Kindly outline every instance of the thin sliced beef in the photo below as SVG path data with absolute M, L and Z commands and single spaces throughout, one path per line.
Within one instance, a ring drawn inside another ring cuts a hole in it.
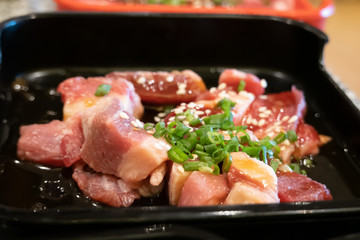
M 119 78 L 116 79 L 103 77 L 91 77 L 86 79 L 82 77 L 74 77 L 65 80 L 59 84 L 57 91 L 61 93 L 62 100 L 64 103 L 63 114 L 65 120 L 77 113 L 82 112 L 88 108 L 95 105 L 102 97 L 95 96 L 95 93 L 98 87 L 102 84 L 106 84 L 111 85 L 111 88 L 107 95 L 108 96 L 116 97 L 121 100 L 124 110 L 138 118 L 142 116 L 144 110 L 139 97 L 135 92 L 133 84 L 125 79 Z
M 309 177 L 299 174 L 295 172 L 283 172 L 277 171 L 278 183 L 278 195 L 281 202 L 290 202 L 311 201 L 332 200 L 332 196 L 329 190 L 326 186 L 309 178 Z
M 20 137 L 18 143 L 17 153 L 20 159 L 27 160 L 55 167 L 67 167 L 72 165 L 76 161 L 80 159 L 80 151 L 84 140 L 81 125 L 81 121 L 79 117 L 74 117 L 66 122 L 55 120 L 47 124 L 34 124 L 26 126 L 22 126 L 20 129 Z
M 217 205 L 221 203 L 226 197 L 229 191 L 226 179 L 223 175 L 213 175 L 213 174 L 194 171 L 190 175 L 187 179 L 182 189 L 182 192 L 177 206 L 204 206 Z
M 117 78 L 125 79 L 133 83 L 138 94 L 143 102 L 154 104 L 178 104 L 182 102 L 190 102 L 194 100 L 196 96 L 206 91 L 206 87 L 201 77 L 191 70 L 185 70 L 180 72 L 178 71 L 166 72 L 162 71 L 154 72 L 147 71 L 125 72 L 114 72 L 107 75 L 108 78 L 119 79 Z
M 115 207 L 127 207 L 131 206 L 135 199 L 141 198 L 137 190 L 133 190 L 126 182 L 121 179 L 111 175 L 107 174 L 98 173 L 89 168 L 87 165 L 82 162 L 78 162 L 73 167 L 74 171 L 72 177 L 77 183 L 82 192 L 87 196 L 96 201 Z
M 167 159 L 167 151 L 170 147 L 166 141 L 167 140 L 155 138 L 144 130 L 141 122 L 123 110 L 120 100 L 117 98 L 106 98 L 88 111 L 82 117 L 85 136 L 85 142 L 82 149 L 81 154 L 82 159 L 94 170 L 100 172 L 114 175 L 122 179 L 130 184 L 136 185 L 146 178 Z

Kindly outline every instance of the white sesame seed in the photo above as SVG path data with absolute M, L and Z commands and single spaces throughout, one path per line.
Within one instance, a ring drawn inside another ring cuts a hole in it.
M 186 94 L 186 90 L 187 84 L 186 82 L 184 83 L 177 83 L 178 87 L 178 89 L 176 93 L 176 94 L 181 95 L 182 95 Z
M 174 77 L 171 75 L 170 75 L 166 77 L 166 81 L 169 82 L 173 82 L 174 81 Z
M 199 110 L 195 112 L 195 114 L 200 115 L 206 114 L 204 113 L 206 112 L 202 111 Z
M 227 87 L 226 83 L 221 83 L 218 87 L 219 90 L 222 90 L 226 88 Z
M 206 109 L 205 112 L 208 116 L 211 112 L 211 110 L 210 109 Z
M 287 139 L 284 141 L 283 142 L 284 145 L 289 146 L 291 144 L 289 140 Z
M 258 123 L 259 126 L 261 127 L 262 126 L 266 123 L 265 119 L 261 119 Z
M 129 119 L 129 116 L 124 112 L 120 112 L 119 115 L 121 118 L 125 119 Z
M 264 100 L 268 98 L 268 96 L 266 95 L 260 95 L 259 98 Z
M 187 107 L 190 108 L 195 108 L 196 106 L 197 105 L 193 102 L 191 102 L 187 104 Z
M 299 117 L 295 115 L 291 117 L 288 121 L 288 123 L 292 123 L 296 121 L 298 118 Z
M 132 126 L 136 128 L 137 127 L 137 123 L 134 121 L 132 121 L 130 122 Z
M 264 88 L 267 88 L 268 85 L 266 80 L 265 79 L 261 79 L 260 81 L 260 85 Z
M 252 120 L 251 116 L 249 116 L 246 121 L 246 123 L 247 125 L 251 124 Z
M 178 114 L 183 113 L 183 109 L 181 108 L 176 108 L 172 111 L 176 114 Z
M 268 109 L 269 110 L 264 111 L 265 114 L 270 115 L 272 114 L 272 111 Z
M 175 116 L 173 116 L 169 118 L 170 123 L 171 122 L 175 120 Z
M 143 76 L 142 76 L 138 78 L 137 81 L 138 84 L 144 84 L 146 82 L 146 78 Z
M 268 115 L 264 113 L 260 113 L 259 116 L 261 118 L 267 118 L 268 116 Z
M 161 118 L 162 118 L 166 116 L 167 115 L 163 112 L 161 112 L 156 115 Z
M 197 107 L 200 108 L 204 108 L 204 104 L 197 104 Z
M 186 119 L 186 116 L 182 115 L 178 116 L 177 115 L 177 120 L 182 121 Z
M 259 112 L 263 112 L 267 110 L 267 107 L 265 106 L 261 106 L 263 107 L 259 107 L 258 110 Z
M 136 119 L 136 123 L 138 127 L 139 128 L 143 128 L 144 126 L 142 122 L 138 119 Z
M 253 124 L 251 125 L 258 125 L 258 121 L 256 119 L 252 119 L 251 123 Z
M 283 122 L 288 120 L 289 118 L 289 116 L 287 115 L 283 117 L 281 121 L 283 121 Z
M 209 92 L 210 90 L 210 93 L 215 93 L 217 89 L 215 87 L 211 87 L 213 88 L 210 88 Z
M 157 116 L 154 117 L 155 122 L 160 122 L 161 120 L 161 118 Z

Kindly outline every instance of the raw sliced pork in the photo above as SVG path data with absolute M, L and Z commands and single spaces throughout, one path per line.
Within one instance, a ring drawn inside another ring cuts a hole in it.
M 140 182 L 146 178 L 167 159 L 167 151 L 170 147 L 166 140 L 156 138 L 146 132 L 143 128 L 142 123 L 124 110 L 119 99 L 115 98 L 106 98 L 82 115 L 83 125 L 85 136 L 85 142 L 81 151 L 81 158 L 95 171 L 114 175 L 122 179 L 133 186 L 137 186 Z
M 18 141 L 17 154 L 22 160 L 27 160 L 55 167 L 69 167 L 75 162 L 80 159 L 80 151 L 84 141 L 81 124 L 81 121 L 79 117 L 74 117 L 66 121 L 54 120 L 46 124 L 34 124 L 20 127 L 20 137 Z
M 226 179 L 223 175 L 213 175 L 213 174 L 194 171 L 190 175 L 187 179 L 182 189 L 182 192 L 177 206 L 206 206 L 217 205 L 223 202 L 227 195 L 229 191 Z
M 87 196 L 96 201 L 115 207 L 129 207 L 134 201 L 136 199 L 140 198 L 138 191 L 134 190 L 123 180 L 111 175 L 107 174 L 98 173 L 94 171 L 87 166 L 82 162 L 78 162 L 73 167 L 74 171 L 72 177 L 77 183 L 82 192 Z
M 124 110 L 138 118 L 142 116 L 144 109 L 140 101 L 140 97 L 135 92 L 133 84 L 125 79 L 119 78 L 116 79 L 103 77 L 90 77 L 86 79 L 82 77 L 74 77 L 65 80 L 59 84 L 57 91 L 61 93 L 61 97 L 64 104 L 63 111 L 64 119 L 68 119 L 75 114 L 81 112 L 94 105 L 104 97 L 95 97 L 95 93 L 98 87 L 102 84 L 107 84 L 112 86 L 107 96 L 116 97 L 120 99 Z
M 273 169 L 265 163 L 250 157 L 245 152 L 233 152 L 231 155 L 233 161 L 227 174 L 227 178 L 229 185 L 231 188 L 230 192 L 224 202 L 224 204 L 242 204 L 277 203 L 279 202 L 277 185 L 277 178 Z

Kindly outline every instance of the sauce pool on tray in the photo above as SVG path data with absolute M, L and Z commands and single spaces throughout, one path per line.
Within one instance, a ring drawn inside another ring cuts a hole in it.
M 317 154 L 321 146 L 331 138 L 319 135 L 313 127 L 305 123 L 306 104 L 303 93 L 294 86 L 289 91 L 277 93 L 264 94 L 267 83 L 251 73 L 247 73 L 234 69 L 227 69 L 220 74 L 218 87 L 207 89 L 201 77 L 191 70 L 164 72 L 139 71 L 135 72 L 112 72 L 103 77 L 78 77 L 70 78 L 60 83 L 57 89 L 63 102 L 64 119 L 52 121 L 46 124 L 34 124 L 20 127 L 20 136 L 17 146 L 17 153 L 20 159 L 55 167 L 73 167 L 72 176 L 82 193 L 95 201 L 115 207 L 130 207 L 137 198 L 154 197 L 166 190 L 170 206 L 195 206 L 245 204 L 260 204 L 286 202 L 332 200 L 332 195 L 326 186 L 307 177 L 305 171 L 300 168 L 299 161 L 310 155 Z M 153 123 L 145 123 L 140 120 L 144 113 L 143 103 L 149 105 L 176 105 L 168 112 L 160 112 Z

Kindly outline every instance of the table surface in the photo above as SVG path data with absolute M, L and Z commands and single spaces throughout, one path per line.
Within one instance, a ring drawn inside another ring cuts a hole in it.
M 351 92 L 359 98 L 360 96 L 360 0 L 335 0 L 335 14 L 327 19 L 324 32 L 329 36 L 329 42 L 325 48 L 324 55 L 324 62 L 329 72 L 330 72 L 342 82 L 345 86 L 351 90 Z
M 327 19 L 324 31 L 329 36 L 329 42 L 326 46 L 324 52 L 324 62 L 327 69 L 333 76 L 346 93 L 360 109 L 360 0 L 334 0 L 335 8 L 335 13 Z M 56 4 L 51 0 L 0 0 L 0 22 L 11 17 L 22 15 L 33 12 L 56 11 Z M 317 2 L 322 0 L 313 0 Z

